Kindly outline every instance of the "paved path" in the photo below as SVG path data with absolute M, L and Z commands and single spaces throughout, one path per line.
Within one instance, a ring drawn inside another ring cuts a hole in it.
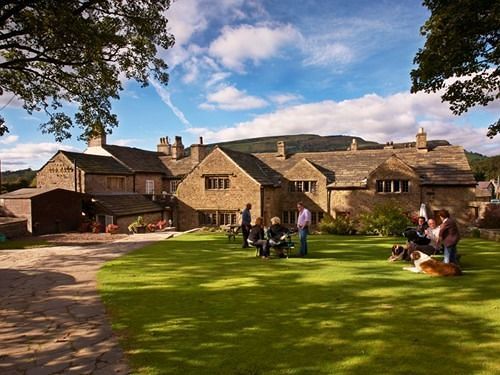
M 152 242 L 164 239 L 173 235 L 166 233 L 153 233 L 129 236 L 117 242 L 84 247 L 64 246 L 37 249 L 0 251 L 0 375 L 95 374 L 129 374 L 127 363 L 107 320 L 104 307 L 96 290 L 96 273 L 103 263 Z

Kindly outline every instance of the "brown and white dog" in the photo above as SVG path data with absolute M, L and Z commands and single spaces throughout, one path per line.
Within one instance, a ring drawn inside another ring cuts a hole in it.
M 391 262 L 403 260 L 405 261 L 409 261 L 411 260 L 410 256 L 411 250 L 408 246 L 408 245 L 404 246 L 397 244 L 393 244 L 391 252 L 391 256 L 387 260 Z
M 409 242 L 403 246 L 404 245 L 395 244 L 392 246 L 391 255 L 387 260 L 391 262 L 398 261 L 411 261 L 411 254 L 417 250 L 422 252 L 428 255 L 433 255 L 437 252 L 434 247 L 427 245 L 416 245 L 411 242 Z
M 422 272 L 434 276 L 458 276 L 462 274 L 461 269 L 455 264 L 451 263 L 447 263 L 441 262 L 431 258 L 430 256 L 420 251 L 417 250 L 412 252 L 410 256 L 414 263 L 414 267 L 404 267 L 403 269 L 418 273 Z

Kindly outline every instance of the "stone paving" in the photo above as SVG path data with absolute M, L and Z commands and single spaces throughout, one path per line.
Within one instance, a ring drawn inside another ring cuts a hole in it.
M 124 354 L 112 332 L 96 287 L 96 274 L 103 263 L 152 242 L 165 239 L 174 235 L 173 233 L 149 233 L 129 236 L 116 242 L 90 246 L 66 246 L 21 250 L 0 250 L 0 375 L 97 374 L 130 374 Z

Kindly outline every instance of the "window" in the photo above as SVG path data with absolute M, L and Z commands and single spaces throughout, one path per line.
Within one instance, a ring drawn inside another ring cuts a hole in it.
M 294 211 L 283 211 L 282 214 L 282 220 L 283 224 L 294 224 L 296 223 L 297 215 L 298 215 L 297 211 L 293 210 Z
M 110 176 L 106 177 L 106 184 L 107 190 L 114 191 L 124 191 L 125 189 L 125 178 L 123 177 L 108 177 Z
M 146 180 L 146 194 L 154 194 L 154 180 Z
M 378 193 L 409 193 L 409 180 L 376 180 L 376 189 Z
M 306 192 L 315 193 L 317 189 L 317 181 L 309 181 L 305 180 L 303 181 L 290 181 L 289 186 L 289 192 Z
M 208 176 L 210 177 L 205 177 L 205 188 L 208 190 L 225 190 L 229 189 L 230 185 L 230 181 L 228 176 Z
M 213 211 L 200 211 L 199 214 L 199 219 L 200 225 L 212 226 L 233 224 L 237 224 L 237 211 L 225 211 L 221 212 Z
M 175 194 L 177 190 L 178 185 L 180 181 L 181 180 L 170 180 L 169 189 L 171 190 L 169 190 L 171 194 Z

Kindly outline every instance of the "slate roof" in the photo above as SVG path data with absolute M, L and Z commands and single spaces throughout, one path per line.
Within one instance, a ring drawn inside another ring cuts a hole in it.
M 70 190 L 54 187 L 48 188 L 23 188 L 10 192 L 0 195 L 0 198 L 15 199 L 29 199 L 41 195 L 45 194 L 45 193 L 57 190 L 66 190 L 72 192 L 76 194 L 82 194 Z
M 121 216 L 138 215 L 146 213 L 157 212 L 163 211 L 162 207 L 141 195 L 139 194 L 94 194 L 93 198 L 97 204 L 103 208 L 107 213 L 116 216 Z
M 241 168 L 250 176 L 263 186 L 280 186 L 281 175 L 264 162 L 252 154 L 244 153 L 232 150 L 222 147 L 217 147 L 228 156 Z
M 168 171 L 160 160 L 160 156 L 165 154 L 152 151 L 144 150 L 132 147 L 119 146 L 115 145 L 103 145 L 102 148 L 119 160 L 135 173 L 159 173 L 168 174 Z
M 431 185 L 476 185 L 462 147 L 456 146 L 438 146 L 428 152 L 418 152 L 413 148 L 385 149 L 376 149 L 352 151 L 341 151 L 306 153 L 298 153 L 291 155 L 285 160 L 276 157 L 276 153 L 253 154 L 259 159 L 277 172 L 285 175 L 300 159 L 306 159 L 315 165 L 333 173 L 335 180 L 332 186 L 355 187 L 363 186 L 363 180 L 380 165 L 393 155 L 395 155 L 414 169 L 417 174 L 422 177 L 422 184 Z
M 183 177 L 193 170 L 199 163 L 194 160 L 190 157 L 184 157 L 177 160 L 173 159 L 169 156 L 161 157 L 160 158 L 164 165 L 167 171 L 166 173 L 168 177 Z
M 68 158 L 72 163 L 76 160 L 77 167 L 81 169 L 87 173 L 98 174 L 125 175 L 129 175 L 133 172 L 127 168 L 112 157 L 74 152 L 64 151 L 58 151 Z

